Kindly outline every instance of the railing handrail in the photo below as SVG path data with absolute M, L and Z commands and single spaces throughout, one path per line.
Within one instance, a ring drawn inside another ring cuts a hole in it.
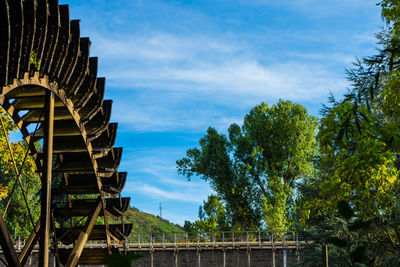
M 160 246 L 164 248 L 166 247 L 193 246 L 201 247 L 232 246 L 259 246 L 257 247 L 267 246 L 284 245 L 282 246 L 293 245 L 300 246 L 301 242 L 296 231 L 281 231 L 255 230 L 253 231 L 227 231 L 193 232 L 168 232 L 156 233 L 152 232 L 142 233 L 131 233 L 129 238 L 125 241 L 129 246 L 139 248 L 151 248 Z M 15 246 L 17 249 L 21 249 L 25 243 L 25 240 L 18 237 L 15 241 Z M 99 246 L 104 245 L 104 241 L 98 240 L 100 241 L 90 241 L 86 244 L 90 246 Z M 60 241 L 59 246 L 64 246 Z

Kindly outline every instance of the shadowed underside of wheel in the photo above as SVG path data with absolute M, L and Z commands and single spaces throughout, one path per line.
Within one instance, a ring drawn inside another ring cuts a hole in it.
M 39 174 L 43 177 L 44 169 L 43 162 L 45 151 L 37 151 L 33 143 L 46 139 L 46 111 L 49 92 L 54 96 L 54 106 L 51 120 L 54 124 L 52 143 L 52 179 L 60 179 L 57 188 L 52 188 L 51 219 L 61 223 L 76 217 L 87 217 L 86 224 L 82 226 L 61 227 L 49 231 L 55 239 L 69 245 L 74 242 L 74 249 L 53 249 L 63 264 L 100 264 L 111 250 L 110 241 L 123 242 L 130 232 L 132 225 L 116 224 L 108 224 L 109 218 L 121 219 L 129 204 L 129 198 L 121 198 L 121 191 L 124 186 L 127 174 L 118 170 L 123 148 L 114 148 L 117 128 L 117 123 L 110 123 L 112 100 L 103 100 L 105 88 L 105 79 L 97 77 L 97 58 L 89 56 L 90 39 L 80 37 L 79 20 L 70 20 L 68 6 L 58 4 L 58 0 L 0 0 L 0 105 L 7 111 L 21 131 L 24 138 L 29 145 L 31 153 L 35 160 Z M 91 254 L 78 249 L 87 240 L 107 240 L 108 248 Z M 37 240 L 42 227 L 38 222 L 37 230 L 32 233 L 30 240 L 18 259 L 23 265 Z M 99 216 L 104 217 L 104 225 L 88 225 L 90 220 L 95 220 Z M 83 255 L 79 261 L 70 261 L 77 251 Z M 32 125 L 38 125 L 37 131 L 32 131 Z M 88 193 L 92 197 L 87 199 Z

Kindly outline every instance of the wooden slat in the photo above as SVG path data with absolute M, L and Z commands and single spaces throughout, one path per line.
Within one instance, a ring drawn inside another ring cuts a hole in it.
M 46 52 L 45 49 L 46 40 L 48 27 L 48 17 L 49 13 L 48 8 L 48 1 L 46 0 L 36 0 L 37 2 L 36 19 L 36 31 L 35 42 L 33 51 L 36 53 L 38 61 L 42 63 Z
M 90 38 L 80 38 L 79 20 L 69 21 L 69 9 L 67 5 L 58 6 L 58 0 L 0 0 L 0 84 L 1 92 L 8 95 L 0 95 L 0 103 L 10 115 L 28 142 L 40 174 L 42 153 L 36 151 L 34 142 L 43 138 L 43 119 L 44 97 L 46 90 L 51 90 L 56 96 L 54 120 L 54 150 L 56 161 L 54 167 L 54 174 L 63 173 L 65 178 L 58 188 L 53 188 L 54 198 L 65 200 L 64 194 L 96 195 L 98 199 L 73 201 L 64 206 L 55 207 L 55 214 L 61 221 L 76 216 L 87 216 L 93 212 L 95 205 L 104 217 L 105 226 L 96 226 L 91 238 L 96 240 L 107 239 L 108 245 L 111 238 L 122 240 L 129 234 L 129 226 L 124 227 L 108 225 L 108 216 L 119 220 L 129 206 L 130 198 L 104 198 L 119 196 L 126 182 L 126 173 L 118 172 L 122 149 L 114 147 L 117 129 L 117 123 L 110 124 L 112 100 L 103 100 L 105 89 L 105 78 L 97 78 L 97 58 L 89 58 Z M 78 256 L 72 256 L 70 262 L 76 263 L 79 255 L 78 247 L 82 248 L 86 239 L 85 235 L 90 233 L 90 224 L 85 231 L 80 233 L 76 248 Z M 104 261 L 104 255 L 94 255 L 85 251 L 80 262 Z M 29 133 L 32 123 L 39 123 L 39 129 L 34 136 Z M 97 215 L 93 215 L 89 220 L 93 222 Z
M 90 58 L 89 59 L 89 69 L 82 84 L 79 86 L 72 97 L 72 101 L 74 102 L 76 108 L 81 109 L 87 102 L 95 92 L 97 77 L 98 61 L 97 57 L 92 57 Z
M 80 38 L 80 48 L 79 54 L 76 65 L 68 83 L 65 88 L 66 92 L 68 92 L 68 96 L 70 97 L 75 94 L 78 89 L 81 85 L 85 77 L 89 70 L 89 56 L 90 42 L 89 38 Z
M 62 79 L 60 76 L 61 71 L 63 68 L 65 60 L 67 56 L 69 44 L 70 31 L 69 12 L 69 7 L 66 5 L 59 5 L 59 20 L 60 26 L 58 30 L 58 35 L 56 48 L 53 60 L 53 64 L 51 64 L 49 72 L 49 76 L 51 80 L 56 80 L 59 84 Z
M 66 55 L 62 70 L 60 71 L 59 82 L 61 86 L 62 87 L 66 87 L 64 86 L 68 83 L 70 76 L 71 76 L 77 62 L 79 49 L 80 37 L 79 21 L 77 20 L 72 20 L 70 23 L 71 34 L 70 37 L 70 42 L 68 48 L 68 54 Z
M 11 39 L 10 32 L 9 28 L 10 26 L 10 22 L 8 9 L 8 2 L 5 0 L 0 0 L 0 90 L 4 85 L 8 84 L 8 74 L 10 42 L 10 37 Z
M 12 104 L 16 110 L 21 110 L 40 109 L 44 109 L 45 97 L 43 96 L 36 96 L 38 97 L 22 98 L 16 99 Z M 64 107 L 64 105 L 62 101 L 61 100 L 57 98 L 55 101 L 55 107 Z
M 41 109 L 34 109 L 22 116 L 22 120 L 27 123 L 32 123 L 43 122 L 44 118 L 43 113 Z M 58 121 L 59 120 L 72 120 L 72 117 L 69 111 L 69 110 L 64 107 L 58 107 L 60 108 L 55 108 L 54 115 L 54 120 Z
M 6 94 L 6 97 L 11 99 L 18 98 L 22 98 L 40 96 L 44 96 L 45 94 L 45 89 L 42 88 L 34 85 L 30 86 L 24 86 L 13 90 Z
M 9 62 L 8 65 L 8 72 L 9 82 L 12 78 L 16 78 L 18 73 L 18 67 L 20 62 L 21 46 L 23 31 L 23 26 L 22 5 L 21 0 L 8 0 L 10 20 L 11 27 L 10 28 L 11 32 L 10 39 Z
M 80 115 L 83 120 L 88 120 L 91 116 L 99 111 L 103 103 L 104 94 L 105 90 L 105 78 L 97 78 L 96 85 L 96 89 L 88 101 L 84 104 L 83 108 L 79 111 Z
M 36 7 L 33 0 L 26 0 L 22 2 L 23 4 L 23 19 L 24 23 L 22 44 L 21 50 L 19 70 L 19 78 L 23 78 L 24 72 L 29 72 L 31 55 L 34 41 L 33 40 L 35 33 L 35 19 Z
M 71 244 L 78 238 L 79 234 L 83 229 L 82 225 L 77 227 L 67 228 L 60 228 L 56 229 L 56 237 L 61 238 L 60 241 L 67 245 Z M 129 235 L 132 229 L 132 224 L 109 224 L 109 230 L 119 237 L 120 242 L 126 239 L 124 238 Z M 92 230 L 91 234 L 89 235 L 88 240 L 105 240 L 106 238 L 105 230 L 106 230 L 104 225 L 95 225 Z
M 56 207 L 54 210 L 54 215 L 58 218 L 67 218 L 79 216 L 86 216 L 91 213 L 98 201 L 97 199 L 84 199 L 82 200 L 74 200 L 69 203 L 65 203 L 63 207 Z M 129 208 L 130 198 L 121 198 L 121 204 L 119 198 L 106 198 L 106 211 L 108 212 L 116 218 L 120 218 L 126 211 Z M 101 216 L 104 216 L 104 213 L 100 213 Z
M 54 56 L 56 49 L 59 31 L 58 32 L 59 27 L 60 17 L 58 6 L 58 0 L 48 0 L 48 16 L 47 20 L 48 22 L 46 36 L 46 42 L 44 46 L 44 51 L 41 61 L 41 73 L 44 75 L 49 75 Z

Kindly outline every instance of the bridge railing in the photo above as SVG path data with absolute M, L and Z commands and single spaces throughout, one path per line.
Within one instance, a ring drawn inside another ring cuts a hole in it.
M 255 245 L 286 245 L 290 244 L 294 245 L 299 243 L 298 236 L 295 232 L 281 231 L 273 231 L 275 232 L 267 231 L 224 231 L 220 232 L 211 232 L 193 233 L 187 232 L 165 233 L 132 233 L 127 241 L 128 245 L 140 247 L 147 246 L 163 245 L 164 246 L 180 246 L 185 245 L 190 246 L 194 245 L 203 246 L 228 245 L 230 244 L 235 245 L 241 245 L 245 244 L 254 246 Z
M 233 246 L 258 246 L 262 247 L 269 246 L 301 246 L 297 233 L 293 231 L 259 231 L 231 231 L 209 232 L 194 233 L 192 232 L 180 232 L 158 233 L 131 233 L 130 237 L 127 239 L 125 245 L 132 248 L 171 247 L 198 247 Z M 105 247 L 107 242 L 99 240 L 100 241 L 89 241 L 85 246 L 92 247 Z M 17 237 L 14 244 L 17 250 L 22 249 L 25 244 L 25 240 Z M 59 243 L 60 246 L 64 247 L 66 245 Z M 117 243 L 111 242 L 115 245 L 122 245 Z

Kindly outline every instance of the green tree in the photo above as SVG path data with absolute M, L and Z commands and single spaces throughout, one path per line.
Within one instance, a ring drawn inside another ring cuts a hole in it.
M 254 184 L 247 178 L 245 168 L 235 162 L 231 159 L 231 152 L 232 146 L 226 137 L 220 134 L 214 128 L 209 128 L 206 135 L 199 141 L 201 149 L 195 148 L 187 150 L 187 157 L 177 161 L 178 168 L 178 172 L 184 175 L 189 179 L 194 174 L 201 175 L 206 181 L 210 181 L 211 187 L 216 191 L 218 195 L 224 202 L 226 210 L 230 219 L 230 225 L 235 229 L 250 229 L 259 227 L 260 223 L 261 215 L 260 205 L 261 197 L 257 191 Z
M 396 0 L 382 0 L 379 4 L 382 8 L 382 16 L 385 20 L 386 22 L 389 26 L 389 28 L 395 36 L 400 34 L 400 3 Z
M 33 228 L 25 203 L 21 189 L 17 181 L 17 176 L 7 144 L 6 138 L 9 138 L 10 133 L 15 132 L 17 128 L 7 114 L 2 110 L 0 110 L 0 115 L 6 130 L 7 135 L 6 137 L 0 127 L 0 183 L 8 187 L 9 196 L 15 184 L 15 188 L 12 193 L 10 202 L 5 219 L 9 230 L 13 235 L 16 234 L 26 238 L 29 235 Z M 28 149 L 26 143 L 14 141 L 10 144 L 12 149 L 18 170 L 21 170 L 20 178 L 23 186 L 34 223 L 36 223 L 40 215 L 40 197 L 39 192 L 41 183 L 39 176 L 36 172 L 36 165 L 32 157 L 28 155 L 22 168 L 21 167 Z M 7 197 L 7 192 L 4 197 L 0 202 L 0 206 L 3 214 L 10 196 Z
M 314 172 L 312 161 L 316 154 L 315 132 L 318 124 L 317 119 L 307 114 L 306 109 L 300 105 L 287 101 L 280 100 L 277 104 L 270 107 L 265 103 L 255 106 L 245 118 L 242 127 L 234 123 L 228 128 L 229 139 L 218 133 L 214 128 L 209 128 L 206 135 L 199 140 L 200 148 L 189 149 L 185 158 L 177 161 L 178 172 L 189 178 L 194 174 L 201 176 L 204 180 L 209 181 L 212 187 L 225 205 L 228 217 L 232 226 L 242 229 L 250 229 L 265 225 L 272 230 L 284 230 L 290 228 L 291 222 L 295 182 L 306 178 Z
M 353 86 L 340 102 L 331 98 L 332 106 L 324 109 L 318 136 L 320 147 L 319 173 L 300 190 L 302 198 L 302 212 L 303 221 L 308 229 L 309 240 L 313 240 L 313 248 L 303 250 L 304 265 L 313 266 L 312 261 L 313 255 L 318 255 L 318 249 L 323 244 L 329 244 L 331 249 L 330 257 L 337 263 L 332 266 L 342 266 L 345 261 L 347 266 L 400 266 L 400 228 L 398 223 L 400 216 L 399 184 L 400 122 L 400 66 L 400 50 L 398 1 L 382 1 L 382 14 L 389 24 L 389 29 L 377 35 L 380 48 L 376 56 L 362 58 L 356 61 L 353 68 L 347 71 L 348 77 Z M 348 217 L 344 216 L 340 210 L 344 205 L 351 211 Z
M 188 221 L 185 221 L 184 230 L 188 232 L 214 232 L 224 230 L 229 230 L 229 226 L 224 205 L 216 195 L 209 195 L 206 203 L 204 200 L 203 206 L 199 206 L 199 219 L 192 223 Z

